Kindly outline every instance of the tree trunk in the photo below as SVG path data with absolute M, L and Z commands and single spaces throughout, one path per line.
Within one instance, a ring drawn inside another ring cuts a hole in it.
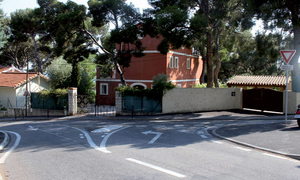
M 201 84 L 205 83 L 205 72 L 207 64 L 207 58 L 205 52 L 205 47 L 203 47 L 201 53 L 202 58 L 203 62 L 203 68 L 199 81 L 200 81 L 200 85 Z
M 114 58 L 114 62 L 115 68 L 120 77 L 120 78 L 122 85 L 126 86 L 126 81 L 122 70 L 121 69 L 121 68 L 118 62 L 115 60 L 117 58 Z
M 213 86 L 213 59 L 212 42 L 212 37 L 211 33 L 207 32 L 207 41 L 208 39 L 207 46 L 207 55 L 208 53 L 207 60 L 207 88 L 212 88 Z
M 219 42 L 219 38 L 222 31 L 222 28 L 220 31 L 217 27 L 216 40 L 215 38 L 216 50 L 216 59 L 217 61 L 214 73 L 214 83 L 216 88 L 219 88 L 218 76 L 221 65 L 221 61 L 219 53 L 220 47 Z

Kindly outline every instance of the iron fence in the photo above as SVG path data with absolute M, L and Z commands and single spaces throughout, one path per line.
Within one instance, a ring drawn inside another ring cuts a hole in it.
M 50 109 L 63 110 L 65 105 L 66 107 L 68 103 L 68 98 L 66 97 L 60 97 L 53 95 L 46 96 L 42 97 L 41 98 L 40 93 L 33 93 L 32 91 L 30 98 L 31 96 L 31 108 L 46 109 Z
M 122 96 L 122 110 L 124 111 L 143 112 L 152 112 L 161 113 L 162 111 L 162 101 L 152 99 L 148 99 L 148 98 L 144 96 L 138 97 L 140 96 L 132 96 L 124 95 L 126 96 Z

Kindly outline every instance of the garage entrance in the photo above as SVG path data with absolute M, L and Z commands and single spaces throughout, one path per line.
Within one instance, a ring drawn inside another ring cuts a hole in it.
M 257 88 L 258 89 L 243 90 L 243 108 L 257 109 L 258 110 L 265 111 L 270 111 L 283 112 L 283 92 L 277 91 L 271 89 Z

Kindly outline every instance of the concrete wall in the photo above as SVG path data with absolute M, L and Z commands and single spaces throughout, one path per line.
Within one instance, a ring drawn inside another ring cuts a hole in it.
M 37 77 L 29 81 L 28 86 L 28 90 L 30 93 L 33 92 L 37 92 L 41 91 L 45 89 L 50 89 L 50 85 L 48 81 L 46 79 L 42 78 L 41 78 Z M 23 96 L 26 90 L 26 83 L 15 89 L 16 93 L 16 105 L 12 107 L 24 107 L 26 104 L 26 98 L 27 97 Z M 27 100 L 30 101 L 30 98 Z
M 193 112 L 206 111 L 217 110 L 242 109 L 242 92 L 241 88 L 176 88 L 169 91 L 163 96 L 162 107 L 162 113 L 178 113 Z
M 16 92 L 14 88 L 5 87 L 1 87 L 0 90 L 0 103 L 2 106 L 7 108 L 7 107 L 11 105 L 8 105 L 8 98 L 12 106 L 16 106 Z
M 300 93 L 289 91 L 288 92 L 288 101 L 287 114 L 295 114 L 297 106 L 298 106 L 299 103 L 300 105 Z M 285 107 L 286 101 L 286 93 L 284 90 L 283 95 L 283 111 L 285 114 L 285 110 L 286 106 Z

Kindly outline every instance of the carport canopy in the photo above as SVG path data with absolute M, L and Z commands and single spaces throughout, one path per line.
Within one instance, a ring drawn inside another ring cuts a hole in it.
M 266 88 L 271 89 L 274 87 L 279 87 L 281 91 L 284 91 L 286 88 L 286 76 L 280 76 L 260 75 L 237 75 L 232 78 L 227 82 L 227 86 L 230 87 L 239 87 L 244 89 L 253 88 Z M 291 81 L 289 78 L 289 86 L 288 88 L 290 91 L 291 87 Z

